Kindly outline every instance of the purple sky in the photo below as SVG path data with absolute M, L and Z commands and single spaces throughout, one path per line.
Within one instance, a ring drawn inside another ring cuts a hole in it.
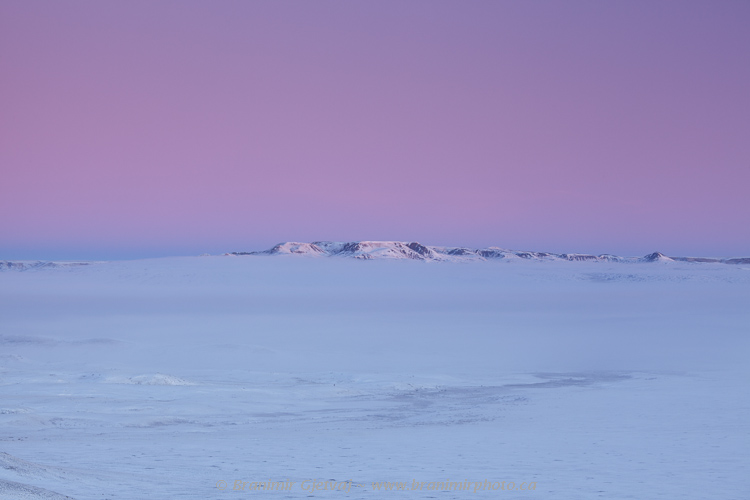
M 392 239 L 437 244 L 640 255 L 657 249 L 671 255 L 750 255 L 750 2 L 744 1 L 381 1 L 0 1 L 0 258 L 119 258 L 260 249 L 281 241 Z

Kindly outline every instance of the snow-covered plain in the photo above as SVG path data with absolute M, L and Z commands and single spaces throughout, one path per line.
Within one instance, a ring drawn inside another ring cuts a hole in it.
M 745 500 L 750 497 L 750 369 L 750 265 L 680 262 L 554 262 L 513 260 L 469 263 L 324 259 L 289 256 L 217 256 L 98 263 L 72 266 L 8 266 L 0 274 L 0 499 L 192 499 L 345 497 L 354 498 L 429 498 Z M 535 490 L 479 490 L 473 482 L 535 483 Z M 293 481 L 286 491 L 248 491 L 251 482 Z M 347 491 L 310 490 L 310 480 L 354 483 Z M 373 482 L 405 482 L 410 491 L 373 491 Z M 428 489 L 446 481 L 472 484 L 465 491 Z

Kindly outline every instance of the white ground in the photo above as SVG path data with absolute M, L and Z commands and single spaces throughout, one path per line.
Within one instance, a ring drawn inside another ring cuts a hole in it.
M 467 498 L 747 500 L 750 496 L 750 368 L 750 268 L 723 264 L 494 262 L 462 264 L 279 257 L 199 257 L 104 263 L 85 267 L 0 272 L 0 499 L 95 499 L 366 498 Z M 434 491 L 428 490 L 429 482 L 537 482 L 534 491 Z M 235 481 L 295 481 L 290 492 L 232 491 Z M 302 490 L 302 481 L 354 481 L 349 492 Z M 422 481 L 422 491 L 373 492 L 373 481 L 407 482 L 409 488 Z

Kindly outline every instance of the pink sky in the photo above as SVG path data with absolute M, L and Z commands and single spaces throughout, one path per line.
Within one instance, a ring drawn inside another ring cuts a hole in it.
M 674 255 L 750 255 L 750 2 L 556 1 L 220 1 L 2 1 L 0 8 L 0 258 L 117 258 L 261 249 L 280 241 L 391 239 L 436 244 L 637 255 L 657 250 Z

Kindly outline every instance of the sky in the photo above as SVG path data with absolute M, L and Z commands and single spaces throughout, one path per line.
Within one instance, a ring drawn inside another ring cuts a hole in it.
M 282 241 L 401 240 L 440 245 L 640 255 L 658 250 L 671 255 L 750 256 L 750 29 L 750 2 L 742 1 L 390 1 L 78 1 L 0 0 L 0 259 L 120 259 L 264 249 Z

